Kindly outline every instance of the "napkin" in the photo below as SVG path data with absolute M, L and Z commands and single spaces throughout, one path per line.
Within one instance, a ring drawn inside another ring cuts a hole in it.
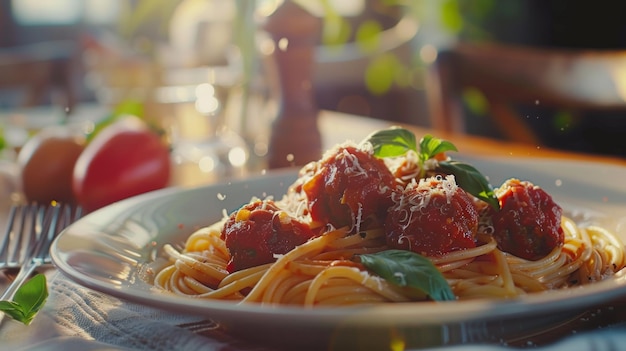
M 87 288 L 75 283 L 61 273 L 54 271 L 48 279 L 50 294 L 47 302 L 30 326 L 26 326 L 12 320 L 5 320 L 0 331 L 0 350 L 39 351 L 79 349 L 89 351 L 167 350 L 250 351 L 270 351 L 270 348 L 255 345 L 230 337 L 219 330 L 214 322 L 201 316 L 175 313 L 122 300 Z M 626 344 L 626 324 L 573 335 L 559 342 L 545 346 L 527 345 L 535 350 L 545 351 L 572 350 L 588 351 L 615 350 Z M 435 351 L 447 350 L 456 351 L 504 351 L 512 349 L 502 345 L 483 345 L 477 344 L 440 347 L 428 349 Z
M 126 301 L 86 288 L 71 281 L 61 273 L 55 272 L 49 279 L 49 297 L 44 307 L 28 327 L 11 320 L 5 321 L 0 333 L 0 350 L 10 344 L 12 349 L 44 350 L 41 345 L 62 341 L 62 345 L 75 343 L 79 340 L 93 340 L 101 348 L 95 347 L 89 349 L 110 350 L 181 350 L 204 350 L 257 351 L 266 350 L 229 337 L 218 330 L 215 323 L 201 316 L 174 313 Z

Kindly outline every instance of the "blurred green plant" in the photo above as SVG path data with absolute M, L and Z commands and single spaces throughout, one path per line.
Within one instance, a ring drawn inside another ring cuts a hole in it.
M 478 89 L 474 88 L 466 88 L 462 93 L 462 99 L 465 105 L 466 105 L 470 112 L 478 116 L 487 116 L 489 108 L 489 103 L 483 92 Z
M 459 40 L 470 41 L 492 41 L 499 40 L 522 27 L 523 22 L 527 21 L 525 14 L 527 3 L 523 0 L 495 1 L 497 0 L 446 0 L 440 2 L 439 20 L 442 28 Z
M 378 95 L 388 92 L 393 86 L 422 88 L 425 69 L 430 62 L 422 57 L 419 47 L 413 43 L 413 51 L 409 57 L 398 57 L 395 53 L 383 50 L 382 34 L 389 29 L 389 18 L 398 21 L 405 17 L 414 19 L 419 24 L 436 22 L 440 29 L 456 40 L 472 40 L 476 41 L 497 40 L 500 33 L 509 31 L 526 18 L 518 15 L 525 10 L 524 0 L 495 1 L 490 0 L 365 0 L 369 17 L 364 16 L 360 21 L 353 21 L 337 12 L 337 0 L 284 0 L 295 2 L 307 9 L 315 8 L 320 11 L 323 23 L 321 37 L 321 44 L 338 52 L 348 44 L 353 43 L 365 57 L 369 58 L 369 65 L 363 77 L 363 83 L 371 93 Z M 140 0 L 133 2 L 121 2 L 123 7 L 117 29 L 118 33 L 127 40 L 140 52 L 153 53 L 156 41 L 166 39 L 171 17 L 181 0 Z M 235 0 L 238 15 L 233 22 L 234 43 L 240 48 L 242 55 L 243 80 L 251 76 L 255 69 L 256 56 L 254 43 L 256 30 L 254 18 L 254 9 L 264 0 Z M 505 27 L 504 31 L 496 31 L 492 29 Z
M 370 17 L 363 16 L 362 21 L 352 22 L 337 11 L 332 0 L 318 0 L 318 4 L 322 11 L 322 22 L 321 44 L 338 53 L 348 44 L 354 44 L 362 55 L 368 59 L 369 63 L 363 77 L 363 82 L 368 91 L 375 95 L 382 95 L 389 91 L 394 85 L 406 87 L 420 80 L 423 73 L 423 62 L 416 53 L 411 58 L 399 57 L 390 50 L 384 50 L 382 36 L 385 31 L 389 29 L 405 16 L 413 16 L 417 11 L 420 1 L 392 0 L 376 0 L 366 1 Z M 306 8 L 312 4 L 305 0 L 294 0 Z M 389 22 L 396 21 L 390 25 L 382 23 L 381 18 L 385 18 Z
M 0 125 L 0 151 L 4 150 L 7 146 L 7 144 L 5 136 L 5 130 L 4 126 Z
M 87 141 L 89 142 L 103 129 L 116 121 L 122 117 L 128 115 L 132 115 L 137 117 L 145 121 L 145 105 L 143 102 L 131 100 L 124 100 L 119 103 L 113 107 L 112 111 L 103 118 L 97 121 L 93 129 L 87 136 Z
M 404 16 L 416 20 L 419 25 L 433 23 L 453 41 L 459 40 L 482 41 L 498 40 L 502 36 L 514 31 L 526 17 L 522 15 L 526 8 L 523 0 L 498 1 L 491 0 L 370 0 L 366 2 L 372 12 L 391 17 L 395 17 L 400 21 Z M 385 44 L 381 40 L 381 36 L 386 29 L 381 22 L 374 19 L 366 18 L 361 22 L 354 24 L 337 12 L 332 0 L 317 0 L 323 10 L 322 44 L 339 50 L 352 40 L 364 55 L 369 55 L 370 64 L 364 75 L 364 82 L 369 91 L 375 94 L 384 94 L 393 86 L 423 88 L 425 70 L 431 57 L 424 58 L 420 51 L 419 43 L 428 43 L 430 38 L 417 38 L 413 44 L 414 51 L 408 60 L 398 57 L 391 52 L 383 52 L 380 48 Z M 297 1 L 306 7 L 307 0 Z

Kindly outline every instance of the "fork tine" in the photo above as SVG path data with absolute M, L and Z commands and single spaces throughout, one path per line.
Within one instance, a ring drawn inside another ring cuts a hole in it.
M 14 235 L 19 237 L 21 231 L 21 239 L 16 240 L 16 244 L 20 245 L 15 251 L 16 257 L 15 255 L 14 261 L 18 266 L 29 253 L 30 248 L 32 248 L 32 243 L 36 242 L 37 238 L 37 234 L 35 230 L 36 222 L 36 204 L 21 207 L 20 225 L 18 229 L 20 232 L 14 233 Z
M 31 227 L 31 236 L 34 236 L 36 244 L 29 253 L 29 257 L 39 259 L 43 259 L 46 255 L 48 249 L 49 251 L 50 244 L 59 230 L 57 226 L 58 222 L 59 222 L 60 212 L 62 205 L 58 204 L 54 204 L 50 206 L 44 205 L 39 205 L 37 209 L 36 223 L 35 227 Z
M 34 205 L 27 207 L 32 209 L 30 219 L 30 226 L 24 226 L 19 229 L 25 229 L 29 228 L 29 236 L 36 245 L 31 245 L 26 260 L 22 261 L 23 265 L 21 266 L 20 271 L 13 282 L 0 297 L 0 300 L 12 299 L 16 291 L 35 269 L 45 263 L 49 262 L 49 251 L 52 242 L 65 227 L 75 220 L 82 214 L 82 210 L 73 210 L 71 205 L 67 205 L 56 203 L 48 205 Z M 2 320 L 2 316 L 0 316 L 0 323 Z
M 17 213 L 18 209 L 16 206 L 12 206 L 9 213 L 8 220 L 6 228 L 2 242 L 0 245 L 0 264 L 3 267 L 8 266 L 11 259 L 10 256 L 10 251 L 12 250 L 11 243 L 13 243 L 12 236 L 13 238 L 13 228 L 16 221 Z
M 47 263 L 50 261 L 50 257 L 49 253 L 51 245 L 54 240 L 65 228 L 78 219 L 79 219 L 82 213 L 82 209 L 68 204 L 61 204 L 53 209 L 52 218 L 52 222 L 49 227 L 46 240 L 40 240 L 45 242 L 45 244 L 38 256 L 41 259 Z
M 82 207 L 78 206 L 77 206 L 74 211 L 73 216 L 68 224 L 68 225 L 72 223 L 81 218 L 83 214 L 83 210 Z
M 29 205 L 27 206 L 13 205 L 10 211 L 6 230 L 0 249 L 0 268 L 9 268 L 18 266 L 22 258 L 26 255 L 30 245 L 35 239 L 30 230 L 34 224 L 33 208 Z

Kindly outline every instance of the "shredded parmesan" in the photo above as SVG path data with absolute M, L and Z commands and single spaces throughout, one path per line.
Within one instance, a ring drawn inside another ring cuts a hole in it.
M 447 203 L 450 203 L 452 198 L 458 190 L 458 186 L 453 175 L 447 175 L 445 178 L 441 176 L 437 176 L 424 179 L 420 179 L 419 183 L 413 181 L 406 186 L 403 192 L 398 195 L 391 197 L 395 204 L 394 210 L 403 214 L 400 219 L 399 223 L 406 229 L 412 221 L 414 213 L 423 214 L 427 209 L 433 196 L 441 196 L 446 198 Z
M 357 177 L 358 176 L 367 176 L 367 172 L 365 170 L 360 164 L 356 155 L 350 153 L 344 149 L 342 155 L 346 161 L 346 165 L 345 174 L 348 175 Z
M 359 232 L 360 230 L 361 225 L 362 221 L 362 217 L 363 207 L 362 203 L 359 202 L 358 204 L 358 208 L 357 213 L 354 219 L 353 227 L 356 228 L 356 232 Z

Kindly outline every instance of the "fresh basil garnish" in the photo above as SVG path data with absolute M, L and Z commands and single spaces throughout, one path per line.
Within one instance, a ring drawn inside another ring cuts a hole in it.
M 476 197 L 486 202 L 496 210 L 500 209 L 499 201 L 494 192 L 491 186 L 487 180 L 477 169 L 470 165 L 459 161 L 449 160 L 451 161 L 440 161 L 439 165 L 446 173 L 454 175 L 458 185 L 466 191 Z
M 411 149 L 418 154 L 418 165 L 421 170 L 424 170 L 424 165 L 426 161 L 441 153 L 449 151 L 458 151 L 455 145 L 448 141 L 436 138 L 429 134 L 425 135 L 420 141 L 418 151 L 415 136 L 411 131 L 404 128 L 398 127 L 393 127 L 388 129 L 375 132 L 371 134 L 364 140 L 373 146 L 374 156 L 381 158 L 402 156 Z M 453 174 L 459 186 L 472 195 L 486 202 L 496 210 L 500 208 L 499 201 L 486 177 L 480 173 L 477 169 L 470 165 L 457 161 L 450 160 L 446 161 L 438 161 L 439 167 L 448 174 Z
M 374 155 L 381 158 L 388 157 L 394 157 L 404 155 L 407 151 L 412 150 L 416 151 L 417 147 L 415 135 L 407 129 L 399 127 L 394 127 L 387 129 L 374 132 L 364 140 L 368 142 L 373 146 Z
M 414 288 L 424 292 L 436 301 L 444 301 L 455 300 L 456 298 L 446 280 L 441 273 L 429 259 L 414 252 L 403 250 L 387 250 L 377 253 L 359 255 L 361 262 L 365 267 L 389 282 L 398 286 Z
M 436 138 L 429 134 L 427 134 L 421 139 L 420 144 L 420 150 L 419 154 L 421 159 L 422 157 L 424 162 L 425 161 L 436 156 L 441 153 L 449 151 L 458 151 L 455 145 L 448 141 Z
M 38 274 L 23 284 L 17 291 L 14 297 L 13 301 L 0 301 L 0 310 L 12 318 L 26 325 L 30 324 L 38 312 L 43 306 L 48 296 L 47 284 L 45 275 L 41 274 Z

